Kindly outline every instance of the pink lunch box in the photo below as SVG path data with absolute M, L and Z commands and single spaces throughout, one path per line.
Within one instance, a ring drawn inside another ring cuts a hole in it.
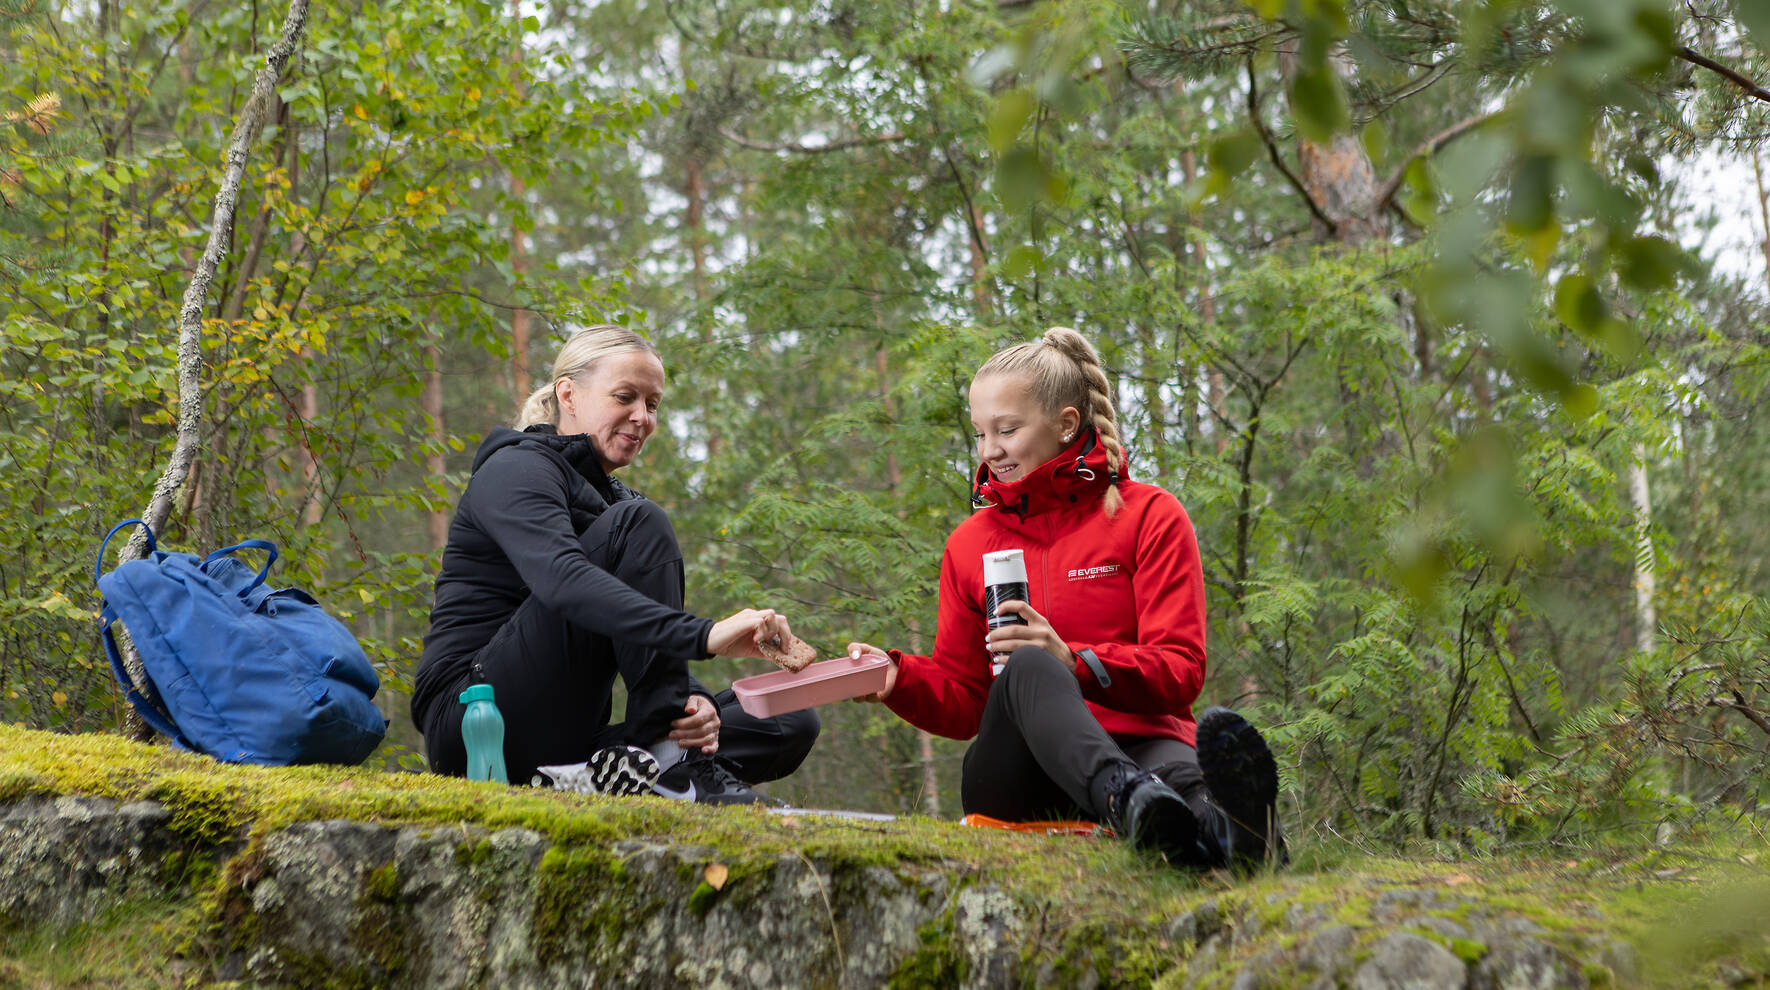
M 798 672 L 778 670 L 733 681 L 732 687 L 744 711 L 755 717 L 770 717 L 819 705 L 858 697 L 881 690 L 885 686 L 889 659 L 879 654 L 869 654 L 856 658 L 847 657 L 813 663 Z

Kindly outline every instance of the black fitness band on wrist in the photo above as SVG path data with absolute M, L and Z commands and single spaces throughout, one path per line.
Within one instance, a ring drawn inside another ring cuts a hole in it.
M 1092 649 L 1084 648 L 1076 653 L 1093 674 L 1102 688 L 1110 688 L 1112 681 L 1104 665 Z

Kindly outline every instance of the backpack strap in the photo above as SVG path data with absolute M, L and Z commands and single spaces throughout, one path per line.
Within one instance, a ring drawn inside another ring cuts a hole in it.
M 124 667 L 110 627 L 118 618 L 108 603 L 100 613 L 100 630 L 106 653 L 118 684 L 123 687 L 127 699 L 146 724 L 160 734 L 186 749 L 193 749 L 175 724 L 151 701 L 137 689 Z
M 213 551 L 203 559 L 202 564 L 206 565 L 222 557 L 243 549 L 258 549 L 268 552 L 268 558 L 252 582 L 238 592 L 243 596 L 256 588 L 265 581 L 269 570 L 278 558 L 278 551 L 276 545 L 268 541 L 260 539 L 249 539 L 234 545 Z
M 145 521 L 139 518 L 131 518 L 118 523 L 107 533 L 102 542 L 95 561 L 94 576 L 95 583 L 101 575 L 106 551 L 111 540 L 118 532 L 132 525 L 140 525 L 146 533 L 148 555 L 156 551 L 157 545 L 152 529 Z

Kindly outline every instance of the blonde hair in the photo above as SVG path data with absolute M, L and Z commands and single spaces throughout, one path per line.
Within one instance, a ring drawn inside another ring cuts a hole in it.
M 1069 327 L 1050 327 L 1039 340 L 1021 343 L 997 352 L 980 367 L 973 380 L 995 375 L 1020 380 L 1043 412 L 1054 417 L 1067 405 L 1079 410 L 1084 427 L 1092 424 L 1105 451 L 1109 469 L 1115 482 L 1122 476 L 1126 457 L 1118 431 L 1110 381 L 1095 349 L 1081 334 Z M 1107 516 L 1114 516 L 1124 502 L 1115 484 L 1109 486 L 1104 496 Z
M 547 382 L 530 393 L 521 405 L 515 425 L 518 431 L 541 422 L 557 426 L 560 418 L 560 409 L 555 388 L 562 379 L 575 378 L 589 371 L 604 357 L 640 350 L 661 358 L 653 344 L 631 329 L 611 324 L 601 324 L 577 330 L 565 341 L 554 363 L 552 375 Z

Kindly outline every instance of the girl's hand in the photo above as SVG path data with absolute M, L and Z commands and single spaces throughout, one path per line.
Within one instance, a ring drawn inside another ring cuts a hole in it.
M 760 643 L 791 633 L 787 620 L 772 609 L 745 609 L 713 624 L 706 643 L 708 652 L 721 656 L 763 658 Z
M 870 694 L 859 696 L 853 700 L 857 701 L 884 702 L 894 688 L 898 673 L 898 663 L 893 659 L 886 669 L 886 684 L 878 691 Z M 850 642 L 847 647 L 849 657 L 856 658 L 870 654 L 889 657 L 889 653 L 885 650 L 860 642 Z
M 721 725 L 717 707 L 708 697 L 698 694 L 691 694 L 686 704 L 684 716 L 673 721 L 668 737 L 684 750 L 699 747 L 703 753 L 712 754 L 718 750 L 718 732 Z
M 1042 648 L 1060 660 L 1068 660 L 1072 655 L 1068 645 L 1056 632 L 1047 619 L 1023 601 L 1011 600 L 1002 603 L 996 610 L 997 615 L 1018 614 L 1026 621 L 1024 625 L 1006 625 L 988 632 L 985 640 L 991 654 L 1011 654 L 1020 647 L 1030 645 Z

